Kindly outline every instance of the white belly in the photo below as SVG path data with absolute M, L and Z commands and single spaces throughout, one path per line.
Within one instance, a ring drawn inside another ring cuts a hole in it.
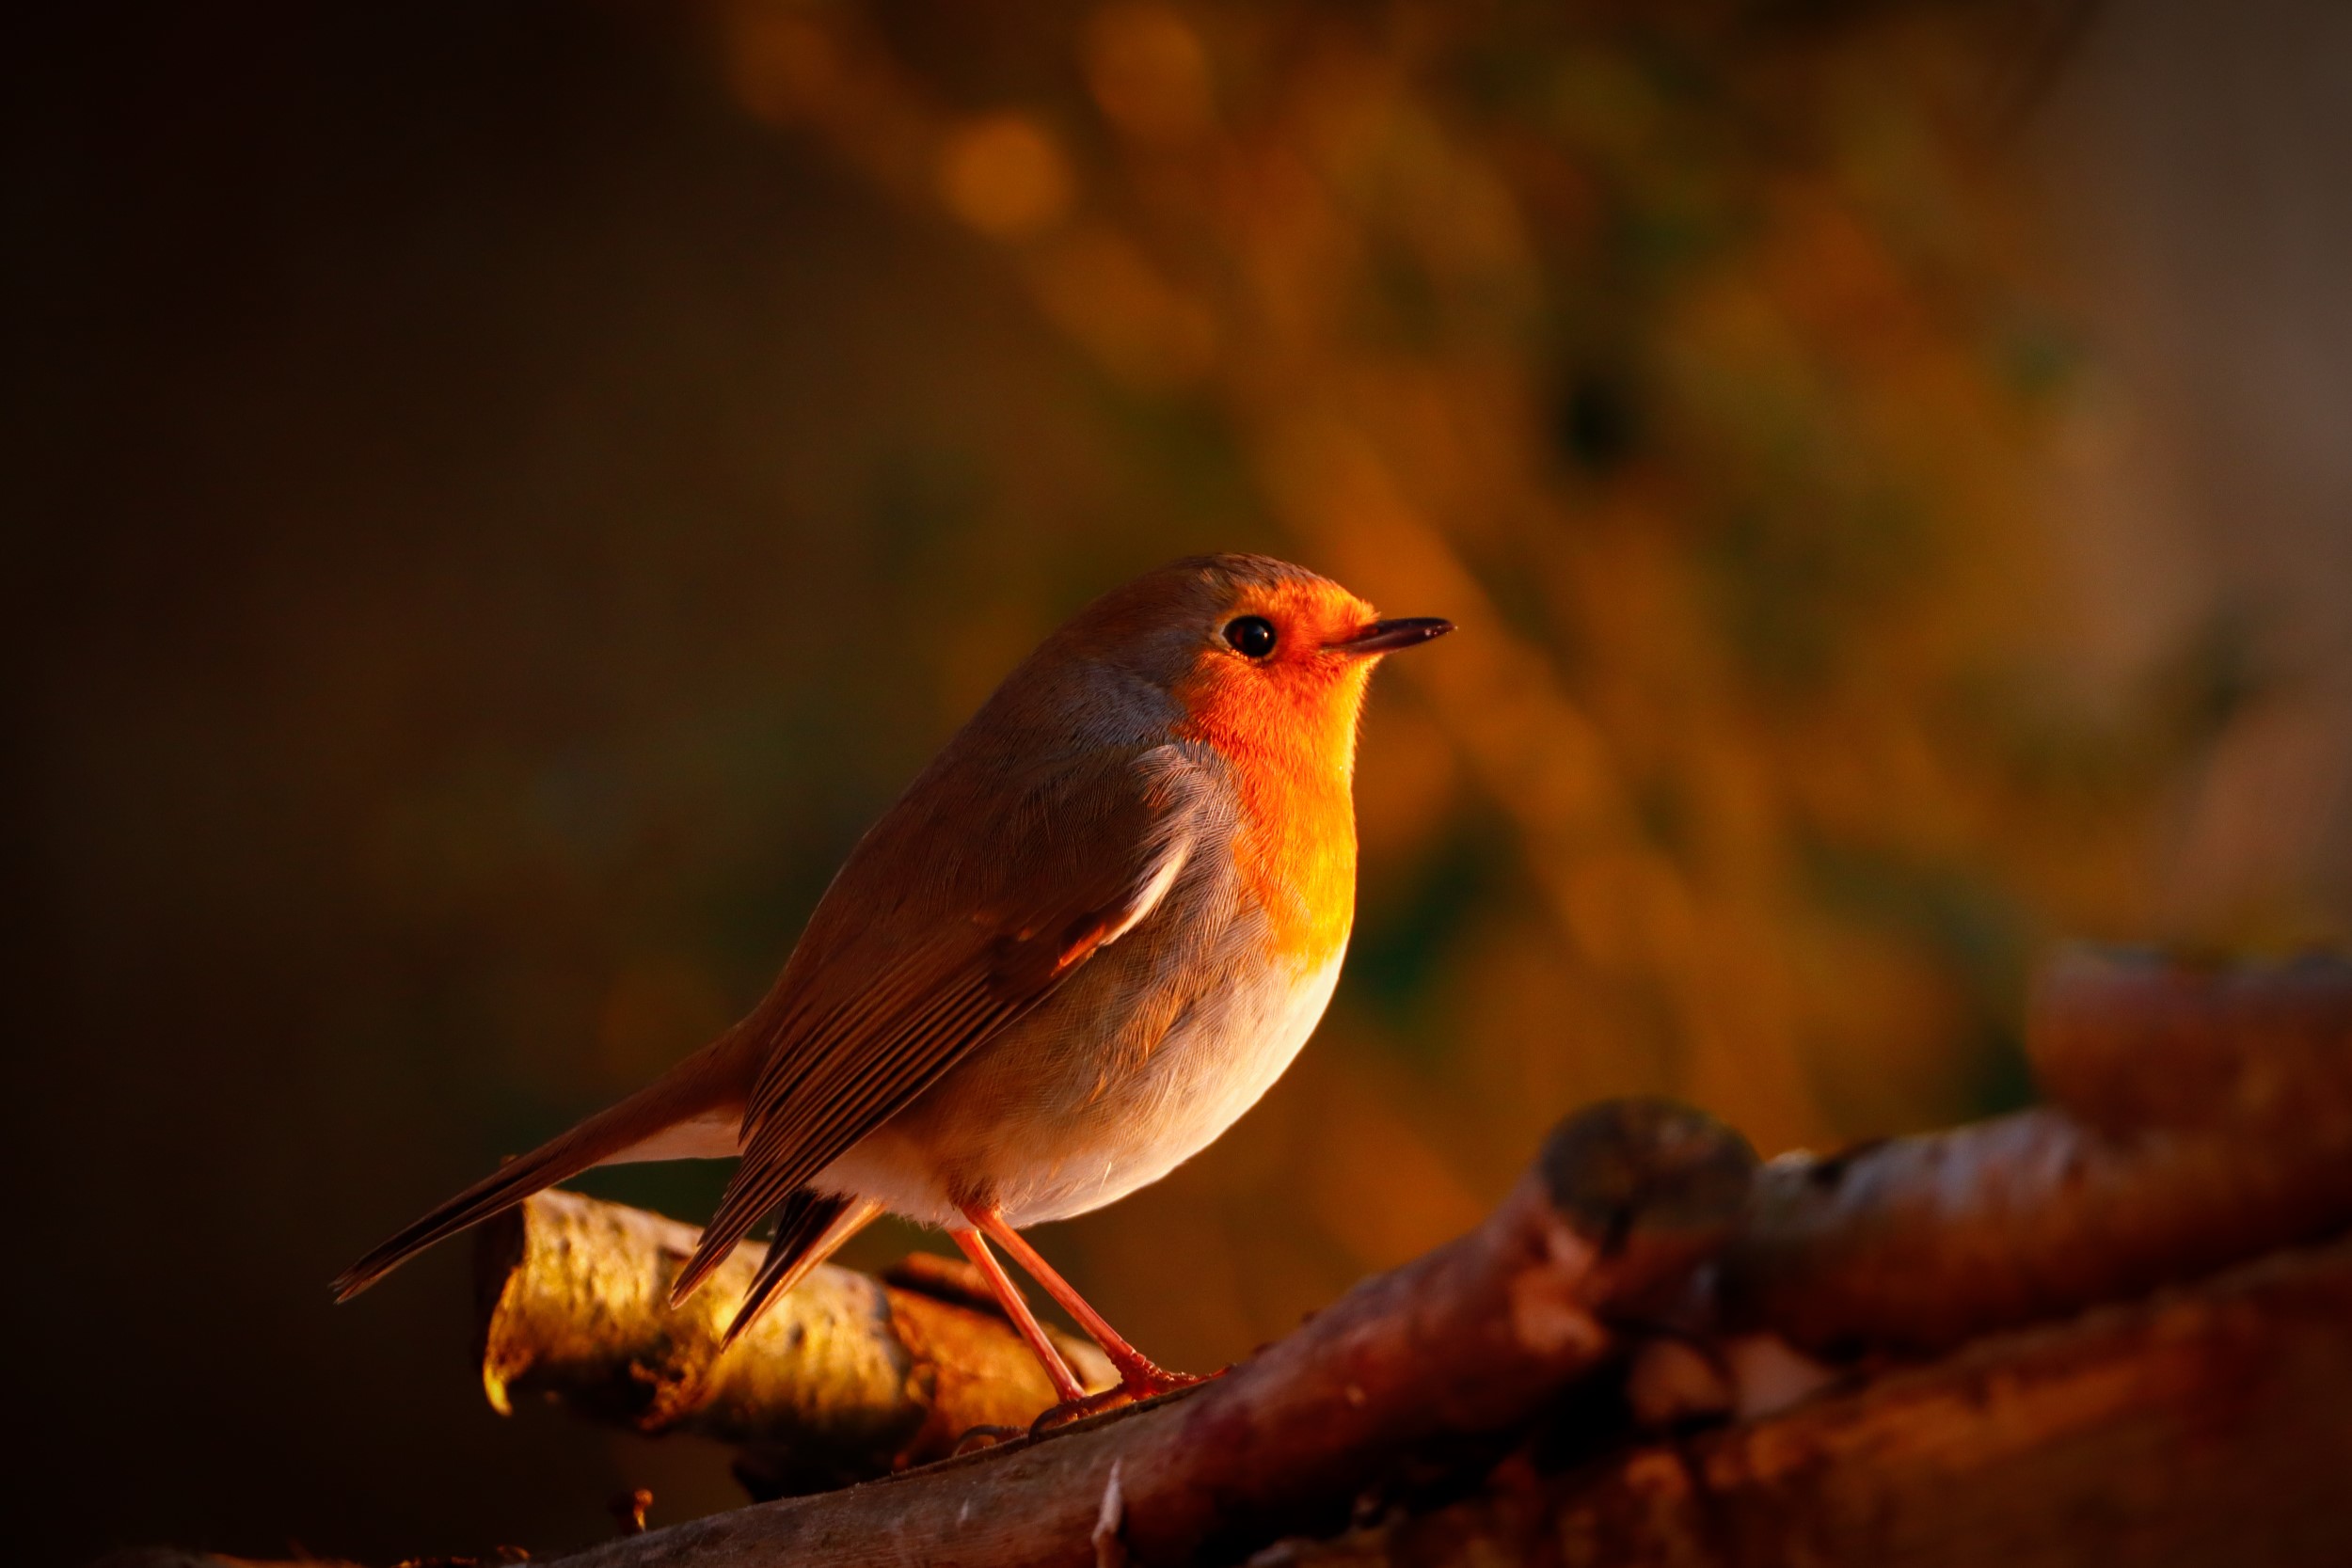
M 727 1104 L 675 1123 L 601 1162 L 604 1165 L 690 1159 L 733 1159 L 739 1154 L 739 1139 L 743 1109 L 740 1104 Z
M 1024 1052 L 1018 1070 L 1059 1081 L 1027 1086 L 1017 1116 L 1001 1113 L 1005 1087 L 983 1062 L 961 1085 L 953 1074 L 919 1114 L 885 1127 L 828 1167 L 814 1185 L 875 1200 L 917 1222 L 945 1226 L 964 1224 L 946 1177 L 987 1190 L 1015 1227 L 1064 1218 L 1103 1207 L 1159 1179 L 1214 1141 L 1265 1093 L 1296 1055 L 1326 1010 L 1338 977 L 1342 958 L 1303 974 L 1279 964 L 1229 981 L 1195 1002 L 1139 1062 L 1106 1076 L 1092 1065 L 1104 1057 L 1103 1042 L 1075 1040 L 1049 1058 L 1059 1071 Z

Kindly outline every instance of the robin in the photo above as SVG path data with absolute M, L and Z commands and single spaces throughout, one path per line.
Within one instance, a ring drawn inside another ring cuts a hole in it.
M 1351 785 L 1359 719 L 1370 673 L 1381 657 L 1450 632 L 1444 619 L 1384 619 L 1336 582 L 1265 556 L 1224 555 L 1179 561 L 1102 596 L 1057 630 L 1004 682 L 848 856 L 769 993 L 740 1022 L 649 1085 L 495 1172 L 395 1234 L 333 1281 L 347 1300 L 417 1252 L 593 1165 L 740 1155 L 716 1212 L 674 1284 L 673 1303 L 685 1299 L 761 1220 L 775 1216 L 775 1238 L 727 1333 L 729 1342 L 816 1265 L 884 1211 L 944 1228 L 984 1275 L 1071 1410 L 1089 1402 L 988 1243 L 995 1242 L 1100 1343 L 1121 1383 L 1099 1401 L 1146 1397 L 1198 1380 L 1161 1370 L 1124 1340 L 1018 1233 L 1022 1227 L 1090 1212 L 1157 1180 L 1216 1138 L 1267 1090 L 1306 1041 L 1331 996 L 1352 924 L 1356 851 Z

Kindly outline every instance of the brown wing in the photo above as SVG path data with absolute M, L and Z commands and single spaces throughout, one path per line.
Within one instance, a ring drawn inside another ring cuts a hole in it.
M 970 1051 L 1038 1006 L 1097 951 L 1150 914 L 1192 854 L 1225 831 L 1230 817 L 1206 768 L 1174 746 L 1095 752 L 1037 769 L 984 819 L 919 784 L 855 850 L 818 908 L 777 986 L 751 1022 L 771 1042 L 744 1118 L 742 1161 L 673 1293 L 683 1300 L 765 1215 L 920 1094 Z

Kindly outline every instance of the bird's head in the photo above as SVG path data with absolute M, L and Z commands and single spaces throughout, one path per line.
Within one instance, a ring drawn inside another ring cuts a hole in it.
M 1384 655 L 1432 640 L 1454 628 L 1438 618 L 1386 619 L 1342 585 L 1303 568 L 1264 556 L 1228 554 L 1186 559 L 1144 576 L 1096 601 L 1054 640 L 1091 658 L 1115 664 L 1166 690 L 1182 711 L 1181 729 L 1232 754 L 1291 757 L 1296 764 L 1351 769 L 1356 728 L 1369 673 Z

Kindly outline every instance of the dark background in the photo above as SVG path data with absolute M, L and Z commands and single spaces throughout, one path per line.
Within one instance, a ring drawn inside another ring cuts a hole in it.
M 1181 552 L 1264 547 L 1336 573 L 1395 612 L 1452 614 L 1463 635 L 1382 680 L 1365 740 L 1363 911 L 1340 1002 L 1297 1070 L 1226 1142 L 1156 1190 L 1041 1238 L 1119 1323 L 1173 1365 L 1230 1361 L 1346 1285 L 1470 1224 L 1559 1114 L 1599 1093 L 1663 1089 L 1730 1116 L 1768 1150 L 1978 1115 L 2026 1094 L 2014 1027 L 2034 957 L 2064 934 L 2269 949 L 2342 937 L 2351 900 L 2351 331 L 2341 8 L 2159 6 L 1549 8 L 811 7 L 741 4 L 69 8 L 10 28 L 8 111 L 8 971 L 17 1551 L 48 1563 L 153 1540 L 260 1555 L 555 1549 L 604 1534 L 606 1498 L 650 1484 L 658 1523 L 731 1503 L 723 1453 L 485 1408 L 470 1363 L 466 1248 L 443 1247 L 349 1309 L 329 1310 L 324 1280 L 400 1220 L 695 1046 L 757 994 L 847 845 L 1020 652 L 1092 593 Z M 697 1217 L 723 1173 L 693 1166 L 596 1178 L 594 1189 Z

